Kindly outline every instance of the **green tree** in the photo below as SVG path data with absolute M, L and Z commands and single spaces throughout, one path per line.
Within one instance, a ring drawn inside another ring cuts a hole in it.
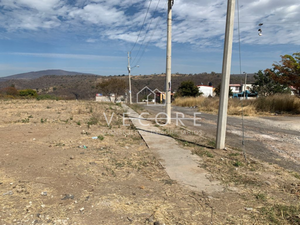
M 116 100 L 118 96 L 126 94 L 125 93 L 125 91 L 127 87 L 127 83 L 124 79 L 118 78 L 112 78 L 102 81 L 102 82 L 97 84 L 96 87 L 98 90 L 100 94 L 101 92 L 104 96 L 105 95 L 115 94 L 115 98 Z
M 258 92 L 259 95 L 266 96 L 273 95 L 277 93 L 286 93 L 290 91 L 287 85 L 280 84 L 280 83 L 273 79 L 272 75 L 270 71 L 271 70 L 265 70 L 264 72 L 261 70 L 254 74 L 255 82 L 253 86 L 253 91 Z
M 177 96 L 185 97 L 186 96 L 191 96 L 195 97 L 200 95 L 198 87 L 195 85 L 193 81 L 183 81 L 180 85 L 178 89 Z
M 31 97 L 37 97 L 37 92 L 35 90 L 31 89 L 26 89 L 24 90 L 20 90 L 19 93 L 20 96 Z
M 298 95 L 299 94 L 300 96 L 300 52 L 296 53 L 295 53 L 291 56 L 292 55 L 287 55 L 281 56 L 282 60 L 278 63 L 273 64 L 273 68 L 271 69 L 266 69 L 265 72 L 269 73 L 273 80 L 285 86 L 291 86 L 295 88 Z
M 221 88 L 221 84 L 219 84 L 215 89 L 214 91 L 216 95 L 216 96 L 220 96 Z M 228 91 L 230 97 L 231 95 L 232 97 L 233 93 L 230 87 L 229 88 L 229 93 Z

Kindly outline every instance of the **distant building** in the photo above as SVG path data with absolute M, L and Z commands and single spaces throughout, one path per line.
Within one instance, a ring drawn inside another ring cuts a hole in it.
M 253 84 L 230 84 L 229 86 L 233 94 L 232 98 L 236 98 L 243 99 L 245 97 L 247 99 L 257 98 L 258 95 L 257 92 L 253 93 L 251 91 L 252 87 L 253 89 Z
M 241 84 L 230 84 L 229 86 L 233 94 L 234 93 L 238 93 L 242 92 Z
M 161 91 L 156 90 L 154 91 L 156 95 L 155 103 L 156 101 L 156 103 L 160 103 L 164 104 L 166 100 L 166 94 L 165 92 L 161 92 Z M 171 93 L 171 102 L 173 101 L 173 97 L 175 93 Z
M 213 97 L 214 95 L 214 90 L 213 86 L 199 85 L 198 84 L 199 93 L 203 93 L 202 96 L 209 97 Z
M 109 96 L 104 96 L 100 93 L 96 94 L 96 99 L 94 100 L 101 102 L 110 102 L 115 100 L 114 94 L 112 94 Z
M 233 94 L 234 93 L 239 93 L 245 91 L 243 90 L 247 90 L 249 91 L 253 88 L 253 84 L 230 84 L 229 86 Z

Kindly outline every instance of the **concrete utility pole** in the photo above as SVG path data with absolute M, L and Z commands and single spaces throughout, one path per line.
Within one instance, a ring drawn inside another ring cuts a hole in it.
M 128 65 L 127 70 L 128 68 L 129 83 L 129 103 L 132 104 L 132 100 L 131 85 L 131 71 L 130 62 L 131 52 L 128 52 Z
M 229 93 L 229 85 L 231 68 L 232 46 L 233 37 L 234 23 L 235 4 L 235 0 L 228 0 L 227 12 L 226 27 L 225 33 L 224 50 L 223 59 L 222 78 L 220 98 L 217 129 L 216 148 L 219 149 L 224 149 L 225 147 L 226 128 L 227 122 L 228 97 Z
M 246 72 L 242 72 L 245 74 L 244 86 L 243 90 L 244 88 L 243 92 L 244 90 L 244 99 L 246 99 L 246 92 L 247 88 L 246 90 L 247 78 L 247 73 Z
M 167 47 L 166 66 L 166 108 L 167 120 L 167 124 L 171 124 L 171 60 L 172 40 L 172 9 L 174 2 L 174 0 L 168 0 L 168 7 L 167 32 Z

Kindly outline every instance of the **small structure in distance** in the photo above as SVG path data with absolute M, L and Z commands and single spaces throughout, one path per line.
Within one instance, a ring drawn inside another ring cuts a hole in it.
M 95 100 L 99 102 L 114 102 L 115 100 L 115 95 L 113 94 L 108 95 L 110 96 L 103 96 L 103 94 L 99 93 L 96 94 L 96 98 Z
M 212 86 L 202 85 L 198 85 L 199 93 L 203 93 L 202 96 L 207 97 L 213 97 L 214 95 L 214 87 Z

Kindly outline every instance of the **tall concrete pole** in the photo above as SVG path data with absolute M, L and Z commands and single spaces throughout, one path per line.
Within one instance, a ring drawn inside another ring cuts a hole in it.
M 128 71 L 129 83 L 129 103 L 132 104 L 132 100 L 131 85 L 131 70 L 130 63 L 130 59 L 131 55 L 130 57 L 131 52 L 128 52 L 128 68 L 127 66 Z
M 223 59 L 222 78 L 220 98 L 217 129 L 216 146 L 217 149 L 224 149 L 225 147 L 226 130 L 227 120 L 228 99 L 229 91 L 229 87 L 231 67 L 232 47 L 233 36 L 234 24 L 235 2 L 235 0 L 228 0 L 227 13 L 226 26 L 225 33 L 224 50 Z
M 244 93 L 244 99 L 246 99 L 246 92 L 247 88 L 246 90 L 247 78 L 247 73 L 246 72 L 242 72 L 245 74 L 244 87 L 243 89 Z
M 175 0 L 168 0 L 168 10 L 167 29 L 167 46 L 166 65 L 166 108 L 167 120 L 167 124 L 171 124 L 171 61 L 172 41 L 172 8 L 174 1 Z

